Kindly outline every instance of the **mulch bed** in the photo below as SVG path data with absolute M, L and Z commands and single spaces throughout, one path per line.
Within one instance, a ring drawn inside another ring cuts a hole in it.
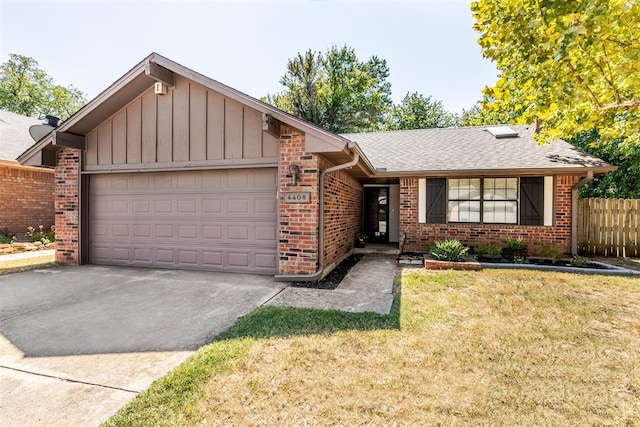
M 364 255 L 362 254 L 353 254 L 344 260 L 337 266 L 324 278 L 317 282 L 296 282 L 292 283 L 292 286 L 316 289 L 320 289 L 333 290 L 339 285 L 350 270 L 354 266 L 361 260 Z
M 540 265 L 562 267 L 570 267 L 588 269 L 593 269 L 606 270 L 607 267 L 594 263 L 588 262 L 584 265 L 575 265 L 571 264 L 571 260 L 563 259 L 559 259 L 554 262 L 549 259 L 527 258 L 525 262 L 520 264 L 529 265 Z M 515 262 L 503 259 L 498 260 L 485 258 L 480 258 L 480 261 L 485 262 L 503 264 L 513 264 Z

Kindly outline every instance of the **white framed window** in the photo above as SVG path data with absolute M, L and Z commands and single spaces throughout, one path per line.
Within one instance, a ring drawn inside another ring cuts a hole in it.
M 516 224 L 518 216 L 518 178 L 449 178 L 448 183 L 448 193 L 447 216 L 448 222 L 477 223 Z

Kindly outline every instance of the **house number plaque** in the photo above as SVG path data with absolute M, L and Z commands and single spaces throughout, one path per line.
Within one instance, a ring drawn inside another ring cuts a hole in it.
M 309 203 L 310 201 L 310 193 L 308 192 L 289 192 L 284 194 L 284 202 L 287 203 Z

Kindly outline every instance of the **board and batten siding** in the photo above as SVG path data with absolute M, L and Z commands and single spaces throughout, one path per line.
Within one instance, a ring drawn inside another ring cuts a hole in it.
M 186 166 L 200 166 L 239 167 L 245 165 L 275 166 L 277 162 L 278 139 L 262 130 L 262 117 L 261 113 L 181 76 L 176 76 L 175 86 L 168 89 L 166 95 L 156 95 L 152 87 L 86 135 L 87 151 L 85 158 L 85 170 L 92 171 L 124 169 L 149 169 Z

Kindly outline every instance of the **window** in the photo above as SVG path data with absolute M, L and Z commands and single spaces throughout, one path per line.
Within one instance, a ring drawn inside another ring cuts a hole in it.
M 472 223 L 538 225 L 552 225 L 552 207 L 553 177 L 501 177 L 499 178 L 435 178 L 421 179 L 419 185 L 424 190 L 419 190 L 419 199 L 423 207 L 422 215 L 419 211 L 419 222 L 428 223 Z M 544 199 L 548 193 L 550 200 Z
M 449 222 L 480 222 L 481 190 L 481 179 L 448 179 L 448 203 L 447 216 Z
M 485 178 L 483 181 L 484 186 L 483 193 L 483 223 L 500 223 L 517 224 L 518 195 L 518 178 Z

